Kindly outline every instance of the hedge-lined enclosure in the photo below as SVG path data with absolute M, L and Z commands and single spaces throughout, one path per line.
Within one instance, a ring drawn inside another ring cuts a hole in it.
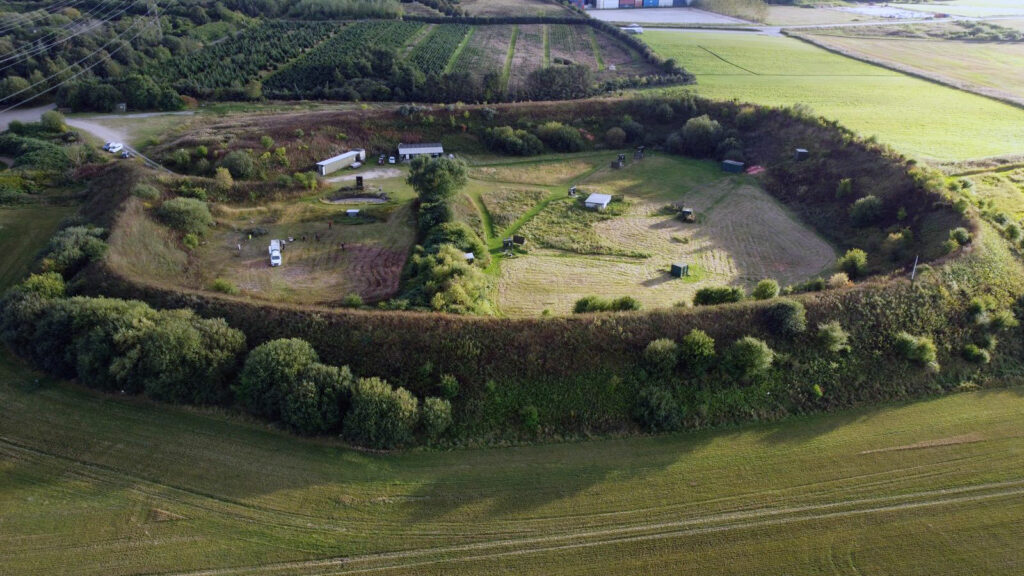
M 529 114 L 533 122 L 620 126 L 663 141 L 677 135 L 684 152 L 717 155 L 739 150 L 748 162 L 764 165 L 770 191 L 842 247 L 866 247 L 862 273 L 883 273 L 851 286 L 845 277 L 827 282 L 831 289 L 779 299 L 777 286 L 766 284 L 752 300 L 682 309 L 579 314 L 568 317 L 513 319 L 416 312 L 349 310 L 262 304 L 239 297 L 173 289 L 126 274 L 108 261 L 88 266 L 70 281 L 71 293 L 142 300 L 154 308 L 112 300 L 61 299 L 38 277 L 26 288 L 54 301 L 91 303 L 33 307 L 5 306 L 4 338 L 26 356 L 38 354 L 17 343 L 26 334 L 53 334 L 59 350 L 77 353 L 74 363 L 46 366 L 54 354 L 36 357 L 42 367 L 92 383 L 104 382 L 96 368 L 129 365 L 140 357 L 103 344 L 112 332 L 96 313 L 77 313 L 73 331 L 42 320 L 31 311 L 72 306 L 124 311 L 127 316 L 175 318 L 184 333 L 215 322 L 220 334 L 242 333 L 249 348 L 284 338 L 299 338 L 310 361 L 255 396 L 240 353 L 210 372 L 211 395 L 306 433 L 339 433 L 353 442 L 384 446 L 404 444 L 414 438 L 489 439 L 642 428 L 652 430 L 715 426 L 949 391 L 964 386 L 998 384 L 1004 376 L 1019 374 L 1022 347 L 1015 306 L 1024 273 L 1000 236 L 976 222 L 910 163 L 827 122 L 797 113 L 683 99 L 671 101 L 591 102 L 571 110 L 551 104 L 522 111 L 467 109 L 470 114 L 513 126 Z M 145 174 L 116 165 L 92 180 L 94 192 L 84 212 L 91 222 L 116 234 L 123 218 L 113 208 L 134 193 L 130 206 L 146 197 L 158 215 L 169 202 L 135 185 Z M 925 257 L 942 256 L 919 268 L 915 285 L 907 280 L 904 258 L 885 255 L 884 245 L 895 240 Z M 694 147 L 685 130 L 692 119 L 723 139 L 735 139 L 726 148 Z M 391 112 L 371 112 L 350 122 L 376 122 L 385 132 L 408 130 L 409 117 Z M 870 224 L 854 221 L 854 204 L 867 196 L 878 198 Z M 812 149 L 812 158 L 797 162 L 791 155 L 795 145 Z M 67 239 L 92 245 L 94 234 L 76 232 Z M 445 197 L 424 187 L 420 198 L 427 203 Z M 384 378 L 389 384 L 358 380 L 340 367 L 360 376 Z M 444 399 L 450 403 L 452 426 L 448 428 Z M 433 234 L 434 226 L 425 222 L 424 236 Z M 193 201 L 177 213 L 192 214 Z M 186 308 L 198 313 L 155 311 Z M 89 353 L 106 348 L 106 357 Z

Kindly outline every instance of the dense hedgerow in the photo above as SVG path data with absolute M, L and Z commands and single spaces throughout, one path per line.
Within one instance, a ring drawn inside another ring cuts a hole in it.
M 736 287 L 706 287 L 698 290 L 693 299 L 694 306 L 714 305 L 733 302 L 740 302 L 744 297 L 744 292 L 742 288 Z

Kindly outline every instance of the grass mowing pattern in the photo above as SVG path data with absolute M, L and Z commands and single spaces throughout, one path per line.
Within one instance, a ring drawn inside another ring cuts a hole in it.
M 544 59 L 544 64 L 543 64 L 545 68 L 551 66 L 550 34 L 549 25 L 543 25 L 542 28 L 543 41 Z
M 12 573 L 110 575 L 223 568 L 237 574 L 338 573 L 379 568 L 386 574 L 488 574 L 503 569 L 521 573 L 673 574 L 681 562 L 707 574 L 726 564 L 740 574 L 827 573 L 838 561 L 866 573 L 906 574 L 941 573 L 952 564 L 967 573 L 1016 574 L 1022 533 L 1024 448 L 1024 391 L 1017 389 L 962 394 L 910 405 L 868 409 L 715 433 L 607 440 L 498 450 L 420 451 L 390 455 L 353 452 L 328 441 L 305 441 L 222 415 L 94 394 L 74 385 L 38 378 L 4 353 L 0 357 L 0 498 L 4 511 L 4 564 Z M 318 562 L 344 556 L 345 562 Z M 33 546 L 17 545 L 30 536 Z
M 466 35 L 470 33 L 471 27 L 464 25 L 439 25 L 431 32 L 429 36 L 419 43 L 410 55 L 410 62 L 417 66 L 424 74 L 443 73 L 457 48 L 463 41 Z
M 452 72 L 456 63 L 472 38 L 476 29 L 475 27 L 471 27 L 452 54 L 448 61 L 443 73 L 447 74 Z
M 592 51 L 596 62 L 597 62 L 597 71 L 603 71 L 605 67 L 598 41 L 597 40 L 594 29 L 588 27 L 587 31 L 590 45 Z
M 687 33 L 653 31 L 644 34 L 645 40 L 662 55 L 685 63 L 698 77 L 698 84 L 691 89 L 702 96 L 723 100 L 736 99 L 765 105 L 788 106 L 798 103 L 810 106 L 816 113 L 836 120 L 864 135 L 874 135 L 903 152 L 929 160 L 947 161 L 1019 153 L 1024 152 L 1024 110 L 975 95 L 944 87 L 840 56 L 791 38 L 721 33 Z M 755 71 L 757 75 L 746 72 L 737 66 Z M 716 58 L 708 50 L 728 61 Z
M 515 52 L 516 44 L 519 32 L 519 25 L 514 25 L 513 30 L 506 57 L 504 66 L 502 72 L 502 90 L 507 93 L 511 70 L 512 63 Z

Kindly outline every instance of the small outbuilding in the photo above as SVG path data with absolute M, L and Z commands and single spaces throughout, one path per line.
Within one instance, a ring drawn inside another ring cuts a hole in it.
M 360 213 L 360 209 L 347 209 L 345 214 L 349 217 L 358 217 Z
M 440 157 L 445 153 L 441 143 L 420 143 L 410 144 L 400 143 L 398 149 L 398 155 L 401 160 L 410 160 L 414 157 L 424 155 L 428 155 L 432 157 Z
M 358 164 L 365 161 L 365 150 L 361 149 L 355 149 L 334 157 L 327 159 L 316 164 L 317 171 L 320 176 L 325 176 L 330 173 Z
M 742 162 L 731 160 L 725 160 L 721 162 L 721 167 L 723 171 L 731 173 L 743 173 L 745 164 Z
M 809 157 L 809 153 L 807 149 L 800 148 L 796 148 L 794 154 L 794 159 L 797 161 L 801 161 L 806 159 Z
M 675 263 L 671 265 L 670 275 L 674 277 L 679 278 L 686 276 L 689 276 L 689 265 L 682 263 Z
M 465 254 L 464 252 L 464 257 L 467 262 L 471 264 L 475 262 L 475 257 L 474 253 L 470 252 L 466 252 Z
M 601 211 L 605 210 L 612 199 L 611 195 L 594 193 L 588 196 L 584 203 L 586 208 Z

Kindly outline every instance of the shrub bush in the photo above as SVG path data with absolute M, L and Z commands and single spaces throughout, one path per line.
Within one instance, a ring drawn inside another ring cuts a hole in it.
M 641 305 L 639 301 L 629 296 L 625 296 L 612 300 L 604 299 L 594 295 L 584 297 L 576 301 L 573 308 L 573 313 L 580 313 L 641 310 Z
M 775 298 L 779 295 L 780 288 L 778 282 L 772 279 L 765 279 L 758 283 L 752 293 L 752 297 L 758 300 L 763 300 Z
M 235 392 L 239 404 L 251 414 L 273 421 L 281 419 L 282 399 L 288 388 L 296 382 L 313 365 L 319 362 L 318 354 L 309 343 L 303 340 L 294 338 L 273 340 L 258 346 L 249 353 L 239 377 Z
M 385 381 L 378 378 L 361 378 L 354 384 L 351 399 L 351 407 L 345 416 L 343 426 L 343 436 L 349 441 L 358 445 L 374 448 L 389 449 L 410 443 L 413 438 L 413 432 L 419 419 L 419 407 L 417 399 L 403 388 L 394 389 Z
M 705 114 L 694 118 L 690 118 L 679 133 L 679 137 L 675 142 L 676 151 L 699 158 L 709 157 L 713 155 L 724 137 L 724 131 L 721 125 Z
M 864 227 L 875 224 L 881 219 L 883 206 L 882 200 L 872 195 L 868 195 L 857 200 L 853 203 L 850 209 L 850 215 L 853 226 Z
M 839 321 L 834 320 L 818 325 L 818 339 L 823 348 L 829 352 L 836 353 L 845 351 L 849 349 L 848 343 L 849 339 L 849 335 L 842 327 Z
M 937 350 L 935 344 L 930 338 L 922 336 L 914 336 L 906 332 L 901 332 L 896 337 L 896 348 L 899 353 L 905 360 L 924 366 L 937 366 Z
M 962 355 L 968 361 L 981 364 L 986 364 L 990 362 L 991 356 L 988 350 L 983 349 L 976 345 L 972 344 L 969 344 L 964 347 Z
M 806 331 L 806 309 L 800 302 L 789 300 L 783 300 L 768 307 L 765 311 L 765 318 L 770 330 L 777 335 L 789 337 L 795 336 Z
M 950 231 L 949 238 L 955 241 L 959 245 L 968 245 L 972 240 L 972 236 L 966 228 L 962 227 L 958 227 Z
M 606 144 L 613 148 L 619 148 L 623 146 L 627 138 L 626 132 L 621 127 L 612 127 L 606 131 L 604 138 Z
M 675 341 L 667 338 L 662 338 L 651 341 L 646 347 L 643 354 L 646 367 L 653 374 L 664 376 L 670 374 L 674 369 L 678 361 L 679 353 L 679 348 Z
M 736 287 L 706 287 L 697 291 L 694 297 L 693 302 L 695 306 L 708 305 L 715 305 L 724 303 L 739 302 L 745 297 L 742 288 Z
M 256 174 L 256 163 L 252 155 L 246 150 L 234 150 L 225 155 L 220 163 L 220 167 L 226 168 L 233 178 L 247 180 L 253 178 Z
M 1018 321 L 1011 311 L 1007 310 L 999 310 L 991 313 L 989 317 L 988 324 L 989 328 L 993 330 L 1006 330 L 1020 325 Z
M 540 419 L 538 409 L 532 405 L 526 405 L 520 411 L 520 417 L 523 428 L 528 432 L 532 434 L 537 434 L 540 430 Z
M 352 374 L 346 366 L 340 368 L 317 363 L 313 363 L 300 372 L 298 379 L 292 383 L 284 386 L 282 393 L 281 412 L 282 421 L 297 433 L 305 435 L 314 435 L 326 433 L 337 429 L 348 404 L 353 383 Z
M 554 151 L 568 153 L 582 151 L 585 147 L 585 143 L 583 138 L 578 129 L 571 126 L 567 126 L 557 122 L 548 122 L 538 127 L 537 132 L 537 137 Z
M 107 231 L 101 228 L 82 226 L 75 226 L 67 228 L 56 233 L 49 242 L 45 258 L 44 267 L 49 270 L 66 273 L 70 276 L 76 272 L 86 263 L 101 260 L 106 253 L 108 246 L 103 239 Z
M 679 347 L 679 360 L 686 369 L 696 372 L 704 371 L 709 367 L 715 356 L 715 340 L 701 329 L 692 329 L 682 340 Z
M 837 264 L 840 270 L 846 273 L 849 278 L 858 278 L 864 275 L 867 270 L 867 253 L 860 249 L 849 249 L 839 260 Z
M 640 390 L 638 394 L 635 415 L 637 422 L 646 429 L 653 432 L 677 430 L 681 424 L 681 410 L 671 391 L 659 386 L 650 386 Z
M 433 397 L 429 397 L 424 400 L 421 412 L 421 419 L 422 427 L 426 436 L 430 439 L 434 441 L 438 440 L 451 426 L 453 422 L 452 411 L 450 402 L 444 399 Z
M 162 204 L 157 214 L 168 226 L 187 234 L 203 235 L 214 222 L 213 218 L 206 203 L 197 199 L 180 197 L 168 200 Z
M 43 298 L 53 299 L 54 298 L 62 298 L 65 296 L 66 286 L 63 278 L 58 272 L 47 272 L 39 274 L 32 274 L 21 284 L 21 288 L 25 291 L 38 295 Z
M 441 376 L 438 386 L 439 392 L 442 398 L 450 400 L 458 396 L 460 386 L 456 377 L 450 374 L 445 374 Z
M 763 341 L 750 336 L 746 336 L 736 341 L 728 350 L 725 360 L 725 369 L 735 377 L 745 380 L 764 374 L 772 365 L 775 355 L 773 350 Z
M 234 283 L 222 278 L 216 278 L 211 285 L 211 290 L 218 292 L 231 295 L 235 295 L 239 294 L 240 290 Z
M 847 287 L 851 285 L 852 283 L 849 276 L 846 272 L 837 272 L 830 277 L 827 282 L 828 288 L 835 289 Z
M 161 195 L 159 191 L 152 186 L 145 184 L 138 184 L 133 187 L 132 192 L 133 195 L 143 200 L 152 201 L 159 199 Z

